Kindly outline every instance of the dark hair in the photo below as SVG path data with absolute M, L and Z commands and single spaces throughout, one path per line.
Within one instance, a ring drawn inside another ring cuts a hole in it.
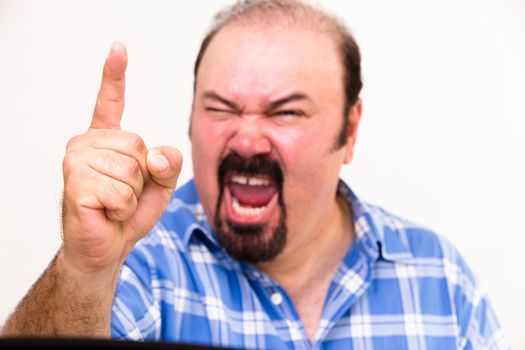
M 219 31 L 229 24 L 234 23 L 250 24 L 254 21 L 273 23 L 277 20 L 292 25 L 296 24 L 305 25 L 315 30 L 325 31 L 329 33 L 337 43 L 343 68 L 344 92 L 345 97 L 343 109 L 343 124 L 336 141 L 336 149 L 345 145 L 348 131 L 348 114 L 352 106 L 357 102 L 362 85 L 361 72 L 361 58 L 359 48 L 354 38 L 346 26 L 335 17 L 319 9 L 298 0 L 240 0 L 233 5 L 218 13 L 212 26 L 202 42 L 194 66 L 194 91 L 196 90 L 197 74 L 202 60 L 208 46 Z

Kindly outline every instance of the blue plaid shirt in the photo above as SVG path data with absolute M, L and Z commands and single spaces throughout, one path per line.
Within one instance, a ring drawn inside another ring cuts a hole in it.
M 332 280 L 325 302 L 321 320 L 314 340 L 310 340 L 290 298 L 282 287 L 252 265 L 239 262 L 228 256 L 219 244 L 206 219 L 195 189 L 195 184 L 191 181 L 175 193 L 164 215 L 150 233 L 137 244 L 123 266 L 113 305 L 112 336 L 117 339 L 158 340 L 239 348 L 274 349 L 508 349 L 491 305 L 466 264 L 450 244 L 432 232 L 401 219 L 358 199 L 341 180 L 338 192 L 351 203 L 356 235 L 355 241 Z

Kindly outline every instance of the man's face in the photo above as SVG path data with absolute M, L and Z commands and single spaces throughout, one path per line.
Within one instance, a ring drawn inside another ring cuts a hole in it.
M 292 254 L 322 232 L 329 223 L 335 204 L 335 193 L 341 164 L 351 159 L 353 142 L 339 149 L 335 146 L 343 120 L 343 72 L 334 41 L 328 35 L 301 28 L 267 28 L 261 25 L 248 26 L 230 25 L 220 31 L 210 44 L 203 58 L 198 72 L 192 118 L 191 140 L 195 182 L 206 214 L 220 241 L 230 254 L 239 259 L 257 263 Z

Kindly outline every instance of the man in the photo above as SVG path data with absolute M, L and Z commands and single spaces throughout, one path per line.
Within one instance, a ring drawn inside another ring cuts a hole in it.
M 448 243 L 434 234 L 360 201 L 339 178 L 340 166 L 351 161 L 362 109 L 359 49 L 346 29 L 332 18 L 300 2 L 289 0 L 243 1 L 217 17 L 217 23 L 204 41 L 195 66 L 195 87 L 190 131 L 195 179 L 174 192 L 182 158 L 171 146 L 147 150 L 140 137 L 119 129 L 124 106 L 126 51 L 122 44 L 114 44 L 105 64 L 101 87 L 89 131 L 70 140 L 64 161 L 63 248 L 5 325 L 4 334 L 110 336 L 120 339 L 166 340 L 246 348 L 410 349 L 505 348 L 495 315 L 465 263 Z

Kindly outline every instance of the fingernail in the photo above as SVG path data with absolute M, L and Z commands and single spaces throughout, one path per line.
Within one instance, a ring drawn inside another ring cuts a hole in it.
M 158 171 L 162 171 L 166 170 L 169 166 L 169 162 L 165 156 L 159 153 L 153 153 L 148 156 L 148 162 Z
M 117 42 L 113 42 L 108 53 L 108 57 L 112 55 L 111 54 L 115 51 L 116 43 Z
M 109 54 L 108 53 L 108 57 L 110 55 L 117 50 L 118 46 L 122 45 L 119 43 L 121 42 L 116 41 L 112 43 Z

